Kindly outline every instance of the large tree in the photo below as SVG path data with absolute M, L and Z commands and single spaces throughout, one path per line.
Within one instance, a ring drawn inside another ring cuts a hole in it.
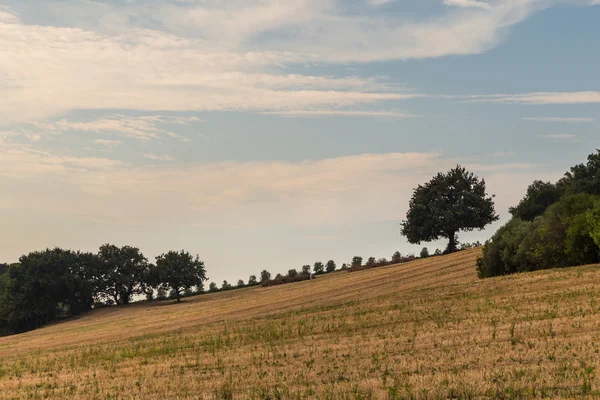
M 485 181 L 479 178 L 459 165 L 446 173 L 439 173 L 428 182 L 416 188 L 410 201 L 406 220 L 401 223 L 402 233 L 410 243 L 418 244 L 444 238 L 448 239 L 449 243 L 446 252 L 454 252 L 457 248 L 457 234 L 461 231 L 471 231 L 475 229 L 481 229 L 498 219 L 494 206 L 493 197 L 487 195 Z
M 150 270 L 147 260 L 138 248 L 128 246 L 118 247 L 114 245 L 105 244 L 100 247 L 98 255 L 102 264 L 102 272 L 101 277 L 104 295 L 114 301 L 117 305 L 122 304 L 128 304 L 134 295 L 143 294 Z
M 180 252 L 174 251 L 169 251 L 168 253 L 160 255 L 156 257 L 156 273 L 161 286 L 166 289 L 170 289 L 179 303 L 183 293 L 193 287 L 201 285 L 207 280 L 204 262 L 200 260 L 198 256 L 194 257 L 188 252 L 181 250 Z

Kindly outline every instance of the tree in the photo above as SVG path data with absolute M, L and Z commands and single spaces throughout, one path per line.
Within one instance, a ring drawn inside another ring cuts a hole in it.
M 249 278 L 248 282 L 248 286 L 254 286 L 258 285 L 258 283 L 256 275 L 251 275 Z
M 351 265 L 354 269 L 356 267 L 360 267 L 362 266 L 363 258 L 359 256 L 354 256 L 352 260 Z
M 260 282 L 263 283 L 267 282 L 267 281 L 271 280 L 271 273 L 266 270 L 263 270 L 261 273 L 261 277 Z
M 337 266 L 334 260 L 329 260 L 326 264 L 326 272 L 328 273 L 332 272 L 336 270 Z
M 376 258 L 374 257 L 369 257 L 365 265 L 368 267 L 372 267 L 375 266 L 376 260 Z
M 175 251 L 169 251 L 168 253 L 160 255 L 156 257 L 156 272 L 161 286 L 172 290 L 178 303 L 180 302 L 183 292 L 197 285 L 201 285 L 207 280 L 204 262 L 199 259 L 198 255 L 194 258 L 191 254 L 183 250 L 179 252 Z
M 324 271 L 324 264 L 321 262 L 315 262 L 313 269 L 313 272 L 318 275 L 318 274 L 322 274 Z
M 600 200 L 598 200 L 594 203 L 594 207 L 588 211 L 586 215 L 588 224 L 590 228 L 590 235 L 598 247 L 600 248 Z
M 348 269 L 348 265 L 347 263 L 343 263 L 340 269 L 343 271 L 347 270 Z
M 239 279 L 237 283 L 236 288 L 244 288 L 246 286 L 243 280 L 241 279 Z
M 157 290 L 156 298 L 160 301 L 168 299 L 167 298 L 167 293 L 164 288 L 160 287 Z
M 219 292 L 218 291 L 220 290 L 215 282 L 211 282 L 209 285 L 209 293 Z
M 293 278 L 297 276 L 298 274 L 297 270 L 295 269 L 290 269 L 287 274 L 288 277 Z
M 429 248 L 425 247 L 421 250 L 420 254 L 420 258 L 426 258 L 430 256 L 429 253 L 428 249 Z
M 495 212 L 493 196 L 487 197 L 485 182 L 459 165 L 446 173 L 440 173 L 423 185 L 419 185 L 415 190 L 409 203 L 409 209 L 406 220 L 401 223 L 402 233 L 411 244 L 419 244 L 424 241 L 429 242 L 441 238 L 445 238 L 449 241 L 446 253 L 457 251 L 457 234 L 461 231 L 481 230 L 499 218 Z
M 303 265 L 302 268 L 302 273 L 305 274 L 310 274 L 311 268 L 311 266 L 309 265 Z
M 433 255 L 435 256 L 439 256 L 443 254 L 443 253 L 440 249 L 436 249 Z
M 587 159 L 587 163 L 574 166 L 570 170 L 565 176 L 565 180 L 567 183 L 567 190 L 569 194 L 585 193 L 595 195 L 600 195 L 600 149 L 594 153 L 590 154 Z
M 562 192 L 558 186 L 551 183 L 538 180 L 535 180 L 528 188 L 525 196 L 516 207 L 509 208 L 509 212 L 514 216 L 523 219 L 521 220 L 533 221 L 534 218 L 543 214 L 546 209 L 551 205 L 555 203 L 560 199 Z
M 103 295 L 114 300 L 115 304 L 128 304 L 134 295 L 143 294 L 144 290 L 150 271 L 149 265 L 146 259 L 138 248 L 127 246 L 119 247 L 109 244 L 105 244 L 100 247 L 98 255 L 101 261 L 101 272 L 100 277 Z
M 402 262 L 402 256 L 400 252 L 398 251 L 394 252 L 391 257 L 391 262 L 396 264 Z
M 223 291 L 225 291 L 233 289 L 233 286 L 230 284 L 229 284 L 227 280 L 224 280 L 221 289 Z

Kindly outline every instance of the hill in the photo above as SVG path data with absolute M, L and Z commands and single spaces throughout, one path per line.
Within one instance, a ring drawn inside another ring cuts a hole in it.
M 597 397 L 600 383 L 594 367 L 600 358 L 600 270 L 593 266 L 537 272 L 483 280 L 476 279 L 475 261 L 481 250 L 473 250 L 365 271 L 332 273 L 312 281 L 267 288 L 256 287 L 186 299 L 185 303 L 155 302 L 94 311 L 79 318 L 17 336 L 0 338 L 0 399 L 44 398 L 99 399 L 163 399 L 167 398 L 210 399 L 252 398 L 256 399 L 483 398 Z

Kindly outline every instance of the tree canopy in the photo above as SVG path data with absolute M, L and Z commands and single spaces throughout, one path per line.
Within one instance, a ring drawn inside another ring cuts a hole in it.
M 181 250 L 180 252 L 174 251 L 169 251 L 168 253 L 160 255 L 156 257 L 156 272 L 161 286 L 167 289 L 171 289 L 177 301 L 180 302 L 183 292 L 194 287 L 201 285 L 207 280 L 204 262 L 200 260 L 198 256 L 194 257 L 188 252 Z
M 482 229 L 499 218 L 495 211 L 493 197 L 487 194 L 485 181 L 479 178 L 459 165 L 446 173 L 439 173 L 428 182 L 416 188 L 409 203 L 409 208 L 406 220 L 401 223 L 402 233 L 410 243 L 415 244 L 446 238 L 449 242 L 446 252 L 453 252 L 457 250 L 457 234 L 461 231 L 471 231 L 475 229 Z

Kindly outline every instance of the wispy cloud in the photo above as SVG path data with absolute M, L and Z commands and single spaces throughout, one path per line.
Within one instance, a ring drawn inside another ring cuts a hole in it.
M 567 142 L 571 142 L 576 141 L 577 136 L 574 134 L 546 134 L 539 137 L 541 137 L 548 140 L 554 141 Z
M 288 111 L 279 111 L 265 112 L 262 114 L 272 115 L 276 115 L 288 117 L 331 117 L 336 116 L 359 117 L 377 117 L 398 119 L 418 117 L 418 115 L 392 111 L 364 111 L 342 110 L 290 110 Z
M 581 92 L 536 92 L 520 94 L 507 94 L 485 95 L 480 95 L 468 96 L 468 102 L 483 102 L 513 104 L 573 104 L 600 103 L 600 92 L 594 91 L 583 91 Z
M 523 119 L 528 121 L 549 122 L 554 122 L 575 123 L 589 123 L 597 121 L 593 118 L 577 117 L 524 117 Z
M 174 159 L 172 156 L 166 155 L 160 155 L 149 153 L 142 153 L 141 156 L 148 159 L 158 161 L 174 161 Z
M 116 147 L 122 145 L 123 143 L 122 141 L 116 140 L 98 139 L 93 141 L 96 145 L 97 144 L 109 147 Z
M 473 0 L 444 0 L 444 4 L 449 6 L 453 6 L 465 8 L 477 8 L 489 10 L 492 8 L 491 5 L 485 2 Z

